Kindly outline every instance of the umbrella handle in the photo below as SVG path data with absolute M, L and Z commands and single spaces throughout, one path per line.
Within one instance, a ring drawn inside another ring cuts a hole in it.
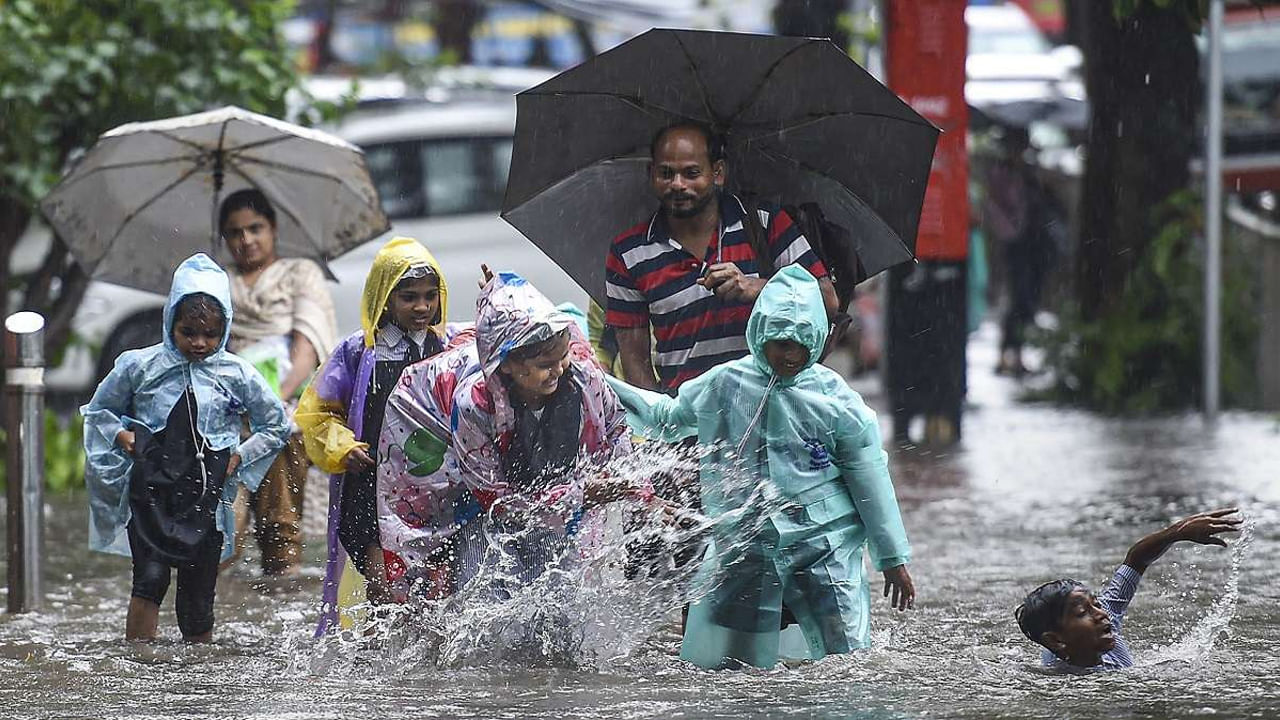
M 220 236 L 220 229 L 218 225 L 218 216 L 220 195 L 224 182 L 224 152 L 220 149 L 213 152 L 214 160 L 212 174 L 214 189 L 212 194 L 211 217 L 211 239 L 210 256 L 215 258 Z

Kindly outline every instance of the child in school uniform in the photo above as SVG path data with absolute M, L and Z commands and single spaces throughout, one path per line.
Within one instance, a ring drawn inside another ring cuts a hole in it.
M 376 497 L 376 450 L 388 397 L 406 366 L 439 353 L 447 342 L 446 320 L 448 288 L 440 266 L 428 250 L 413 238 L 396 237 L 389 241 L 375 256 L 364 286 L 361 311 L 361 329 L 344 339 L 318 372 L 301 399 L 295 419 L 303 434 L 305 447 L 313 464 L 331 474 L 327 564 L 323 590 L 323 608 L 317 635 L 327 632 L 337 618 L 339 585 L 347 556 L 364 579 L 367 600 L 378 603 L 391 601 L 378 520 Z
M 169 585 L 171 569 L 177 568 L 176 615 L 183 639 L 192 642 L 210 641 L 214 621 L 213 606 L 219 560 L 231 557 L 234 526 L 233 502 L 239 485 L 255 490 L 288 436 L 288 426 L 280 400 L 254 366 L 225 350 L 232 318 L 229 281 L 223 270 L 204 254 L 196 254 L 177 267 L 163 316 L 163 342 L 123 353 L 81 411 L 85 425 L 86 483 L 90 499 L 90 548 L 132 557 L 132 589 L 126 624 L 126 639 L 146 642 L 156 637 L 159 608 Z M 241 428 L 247 418 L 250 435 L 241 441 Z
M 809 660 L 866 647 L 870 642 L 870 585 L 863 568 L 864 548 L 869 548 L 874 569 L 884 572 L 884 592 L 900 610 L 912 606 L 915 590 L 907 569 L 910 553 L 874 414 L 839 374 L 817 363 L 829 330 L 818 282 L 803 268 L 795 264 L 779 270 L 760 293 L 747 324 L 749 356 L 720 365 L 681 386 L 675 398 L 635 388 L 609 377 L 635 431 L 668 441 L 696 435 L 706 449 L 699 473 L 704 512 L 712 519 L 710 543 L 693 587 L 710 587 L 690 608 L 680 657 L 706 669 L 748 665 L 768 668 L 778 662 L 784 606 L 803 630 Z M 752 488 L 738 488 L 745 477 Z

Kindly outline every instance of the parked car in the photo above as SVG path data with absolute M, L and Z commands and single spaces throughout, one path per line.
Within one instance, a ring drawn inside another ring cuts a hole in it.
M 1085 96 L 1080 76 L 1082 57 L 1079 49 L 1071 45 L 1053 46 L 1021 8 L 1011 3 L 996 5 L 971 5 L 965 8 L 965 19 L 968 30 L 968 48 L 966 62 L 966 100 L 970 106 L 1061 97 L 1080 99 Z
M 438 259 L 449 282 L 449 316 L 454 320 L 473 319 L 481 262 L 493 269 L 517 270 L 556 302 L 573 302 L 585 308 L 587 293 L 530 242 L 499 217 L 510 162 L 515 121 L 515 102 L 508 93 L 447 103 L 418 102 L 387 105 L 354 113 L 329 130 L 364 149 L 371 174 L 393 226 L 390 232 L 329 262 L 337 281 L 331 287 L 340 332 L 347 333 L 359 327 L 359 301 L 365 276 L 378 248 L 392 235 L 406 235 L 422 241 Z M 65 354 L 64 362 L 45 376 L 51 390 L 82 394 L 109 371 L 119 352 L 156 342 L 160 335 L 162 296 L 97 281 L 91 285 L 72 324 L 78 341 Z

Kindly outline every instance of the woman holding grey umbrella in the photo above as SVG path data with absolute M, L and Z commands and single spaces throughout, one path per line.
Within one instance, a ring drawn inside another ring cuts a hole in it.
M 321 267 L 307 258 L 279 258 L 276 252 L 276 211 L 263 192 L 254 188 L 233 192 L 222 202 L 219 212 L 219 229 L 234 262 L 229 271 L 236 320 L 231 329 L 230 349 L 254 364 L 291 411 L 306 381 L 335 344 L 337 331 L 333 305 Z M 301 528 L 303 499 L 308 463 L 300 433 L 294 432 L 255 493 L 242 491 L 237 499 L 236 556 L 242 551 L 250 512 L 255 515 L 255 534 L 260 548 L 263 573 L 270 575 L 293 575 L 299 571 L 302 546 Z

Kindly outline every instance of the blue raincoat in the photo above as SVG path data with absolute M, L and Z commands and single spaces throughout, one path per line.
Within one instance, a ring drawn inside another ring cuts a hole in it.
M 887 466 L 876 417 L 839 374 L 816 363 L 829 330 L 819 284 L 805 269 L 793 264 L 780 270 L 765 286 L 746 325 L 750 356 L 721 365 L 680 387 L 676 398 L 634 388 L 610 377 L 635 431 L 670 441 L 695 434 L 711 451 L 701 459 L 700 479 L 705 512 L 716 520 L 695 587 L 710 588 L 691 607 L 680 656 L 704 668 L 720 668 L 738 662 L 769 668 L 778 661 L 781 612 L 783 603 L 794 613 L 813 659 L 870 645 L 870 593 L 863 567 L 864 549 L 869 546 L 873 566 L 880 571 L 909 562 L 910 551 Z M 809 349 L 809 363 L 791 379 L 776 376 L 764 358 L 765 342 L 786 339 L 797 341 Z
M 232 554 L 234 519 L 232 506 L 238 482 L 255 491 L 290 432 L 281 401 L 251 364 L 226 350 L 232 319 L 229 281 L 223 270 L 204 254 L 196 254 L 178 266 L 163 314 L 164 342 L 121 354 L 88 403 L 83 406 L 86 477 L 90 508 L 90 549 L 130 556 L 126 527 L 131 517 L 128 486 L 133 461 L 115 441 L 119 431 L 136 422 L 157 433 L 164 428 L 170 413 L 190 383 L 197 401 L 196 427 L 214 451 L 232 448 L 242 459 L 237 471 L 227 478 L 215 524 L 223 536 L 223 560 Z M 191 362 L 179 352 L 172 338 L 175 307 L 184 296 L 204 292 L 217 300 L 225 312 L 225 327 L 220 349 L 202 360 Z M 252 434 L 241 442 L 242 421 L 247 416 Z

